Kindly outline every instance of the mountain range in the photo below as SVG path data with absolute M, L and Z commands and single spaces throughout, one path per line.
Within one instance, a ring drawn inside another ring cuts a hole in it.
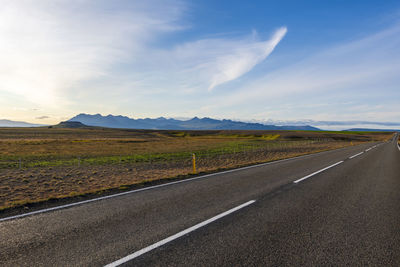
M 61 128 L 79 128 L 89 126 L 93 126 L 115 128 L 140 129 L 171 130 L 319 130 L 321 129 L 308 125 L 304 120 L 304 124 L 300 124 L 300 122 L 293 122 L 293 126 L 288 123 L 279 126 L 275 125 L 270 122 L 243 122 L 224 119 L 220 120 L 208 118 L 201 118 L 195 117 L 191 119 L 169 119 L 162 117 L 154 119 L 147 118 L 145 119 L 134 119 L 124 116 L 115 116 L 111 115 L 103 116 L 99 114 L 92 115 L 81 113 L 67 121 L 50 127 Z M 14 121 L 2 119 L 0 122 L 0 127 L 34 127 L 47 126 L 43 124 L 37 124 L 19 121 Z M 345 131 L 400 131 L 393 129 L 384 129 L 356 128 L 344 130 Z
M 208 118 L 201 118 L 195 117 L 191 119 L 187 120 L 168 119 L 163 117 L 152 119 L 148 118 L 144 119 L 134 119 L 124 116 L 115 116 L 111 115 L 103 116 L 99 114 L 92 115 L 81 113 L 67 121 L 74 122 L 80 122 L 83 124 L 90 126 L 96 126 L 114 128 L 141 129 L 173 130 L 319 130 L 318 128 L 307 125 L 301 126 L 284 126 L 266 125 L 258 123 L 249 123 L 224 119 L 220 120 Z

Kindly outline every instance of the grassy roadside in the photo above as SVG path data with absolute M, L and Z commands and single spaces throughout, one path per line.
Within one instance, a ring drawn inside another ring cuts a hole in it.
M 85 192 L 78 192 L 74 191 L 66 195 L 60 194 L 58 196 L 32 200 L 26 199 L 10 203 L 11 205 L 0 207 L 0 217 L 9 216 L 35 210 L 57 206 L 100 197 L 151 186 L 158 185 L 175 181 L 187 179 L 208 174 L 217 173 L 223 171 L 241 168 L 244 167 L 291 158 L 328 151 L 333 149 L 327 149 L 325 150 L 315 151 L 311 153 L 305 153 L 279 158 L 272 160 L 255 162 L 227 167 L 221 167 L 217 169 L 197 172 L 196 174 L 190 173 L 161 178 L 149 179 L 143 179 L 131 184 L 122 184 L 117 187 L 107 187 L 90 190 L 86 190 Z
M 98 196 L 178 179 L 183 179 L 192 176 L 191 154 L 196 153 L 198 173 L 208 173 L 308 154 L 378 140 L 390 139 L 390 134 L 363 133 L 351 134 L 335 133 L 248 131 L 135 131 L 109 130 L 105 133 L 99 130 L 94 131 L 80 131 L 76 130 L 52 132 L 42 130 L 38 133 L 18 129 L 12 134 L 8 128 L 5 135 L 0 128 L 0 162 L 5 162 L 0 169 L 0 213 L 6 213 L 38 207 L 90 198 Z M 24 166 L 18 166 L 18 162 L 9 163 L 19 158 L 23 158 Z M 79 164 L 75 154 L 79 154 Z

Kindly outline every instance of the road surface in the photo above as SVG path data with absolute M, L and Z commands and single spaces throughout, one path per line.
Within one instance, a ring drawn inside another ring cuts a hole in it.
M 24 216 L 0 219 L 0 265 L 5 266 L 239 266 L 291 266 L 295 265 L 374 266 L 400 266 L 400 149 L 397 145 L 397 135 L 386 143 L 371 143 L 297 158 L 199 177 L 181 182 L 163 185 L 67 207 Z

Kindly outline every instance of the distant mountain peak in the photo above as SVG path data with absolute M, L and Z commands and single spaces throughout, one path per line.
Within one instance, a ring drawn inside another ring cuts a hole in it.
M 164 117 L 160 117 L 156 118 L 156 120 L 163 121 L 168 120 Z

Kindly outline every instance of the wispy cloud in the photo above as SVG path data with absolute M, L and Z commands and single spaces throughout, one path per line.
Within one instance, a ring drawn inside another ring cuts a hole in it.
M 48 116 L 40 116 L 35 118 L 38 120 L 41 120 L 51 118 Z
M 177 43 L 168 49 L 164 48 L 155 49 L 148 47 L 147 52 L 136 56 L 136 63 L 130 64 L 129 71 L 123 79 L 126 83 L 121 85 L 121 88 L 128 84 L 133 85 L 129 88 L 135 88 L 135 93 L 140 94 L 144 92 L 147 94 L 149 89 L 154 94 L 181 94 L 185 95 L 190 94 L 210 91 L 219 85 L 235 80 L 249 72 L 259 63 L 267 58 L 287 32 L 287 28 L 283 27 L 275 32 L 270 39 L 263 40 L 253 33 L 248 35 L 239 36 L 232 38 L 215 38 L 199 39 L 194 41 Z
M 259 42 L 251 43 L 247 45 L 240 47 L 234 50 L 226 55 L 223 55 L 216 59 L 216 73 L 212 77 L 211 83 L 208 90 L 212 90 L 214 88 L 219 85 L 236 79 L 248 72 L 256 65 L 267 58 L 268 55 L 270 54 L 285 35 L 287 31 L 287 27 L 283 27 L 278 30 L 274 34 L 271 39 L 263 42 Z

